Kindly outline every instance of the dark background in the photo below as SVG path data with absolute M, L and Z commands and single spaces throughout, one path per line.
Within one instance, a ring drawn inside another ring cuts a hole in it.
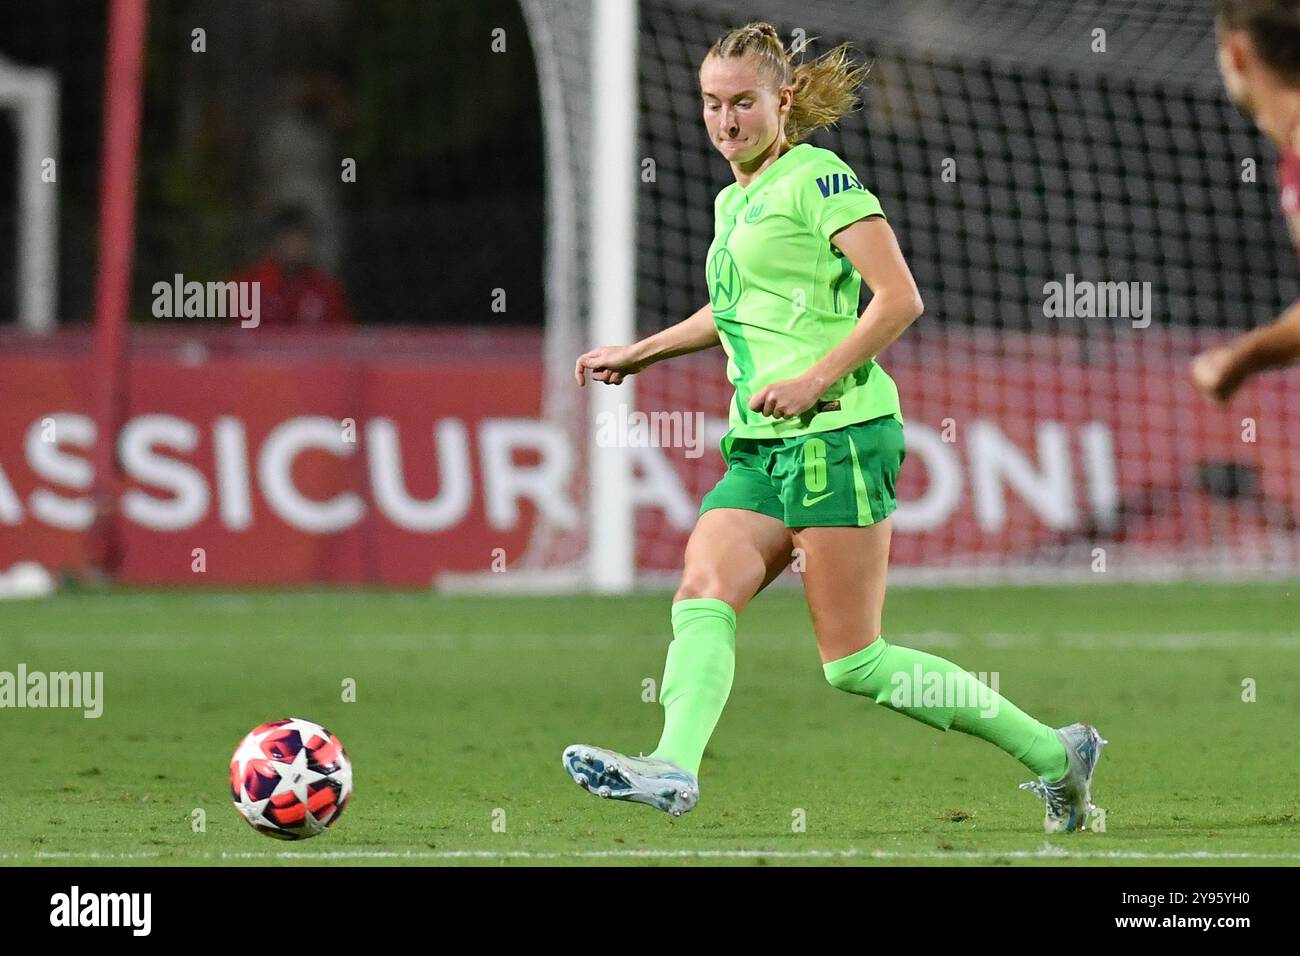
M 637 192 L 638 325 L 645 332 L 679 321 L 706 300 L 702 263 L 712 235 L 712 200 L 731 175 L 703 134 L 694 73 L 712 37 L 752 17 L 770 17 L 786 37 L 798 26 L 815 36 L 813 56 L 848 38 L 872 68 L 861 112 L 811 139 L 843 156 L 882 199 L 933 317 L 947 323 L 1087 334 L 1081 323 L 1043 316 L 1043 285 L 1066 277 L 1152 282 L 1159 324 L 1236 329 L 1268 320 L 1295 297 L 1296 257 L 1277 207 L 1272 146 L 1226 101 L 1215 68 L 1210 0 L 1123 3 L 1086 0 L 970 0 L 949 4 L 878 0 L 869 7 L 836 1 L 642 0 L 639 29 L 640 116 L 637 157 L 655 157 L 659 178 Z M 201 281 L 228 278 L 263 252 L 269 215 L 290 196 L 304 196 L 322 223 L 324 266 L 342 279 L 360 324 L 542 325 L 544 308 L 544 157 L 537 66 L 518 0 L 155 0 L 150 4 L 132 319 L 149 323 L 152 285 L 177 273 Z M 59 321 L 72 325 L 90 320 L 95 264 L 106 6 L 101 0 L 8 0 L 0 5 L 0 53 L 19 63 L 53 68 L 61 81 Z M 2 111 L 0 142 L 0 322 L 14 316 L 15 143 L 10 111 Z M 571 51 L 561 63 L 569 119 L 585 119 L 589 97 Z M 1088 32 L 1097 23 L 1109 26 L 1113 51 L 1102 58 L 1087 51 Z M 939 182 L 938 163 L 959 156 L 963 175 L 954 185 Z M 1242 157 L 1258 160 L 1258 183 L 1240 181 Z M 340 181 L 342 158 L 356 159 L 357 182 Z M 192 52 L 191 32 L 206 29 L 206 53 Z M 506 314 L 491 311 L 496 288 L 507 290 Z M 497 28 L 506 31 L 506 52 L 490 49 Z
M 536 67 L 516 0 L 153 0 L 150 10 L 137 209 L 137 247 L 131 319 L 152 322 L 150 286 L 179 272 L 199 282 L 226 278 L 261 253 L 271 212 L 285 195 L 311 193 L 313 212 L 326 211 L 323 236 L 331 270 L 346 283 L 355 318 L 363 324 L 542 323 L 543 151 Z M 60 74 L 59 322 L 88 323 L 92 313 L 105 51 L 105 4 L 97 0 L 7 0 L 0 4 L 0 53 L 22 65 L 51 67 Z M 15 135 L 9 111 L 0 111 L 0 234 L 11 251 L 16 211 Z M 15 257 L 0 254 L 0 318 L 15 315 Z M 507 314 L 491 312 L 492 289 L 507 290 Z M 356 183 L 340 181 L 342 158 L 357 160 Z M 206 29 L 206 53 L 191 52 L 191 30 Z M 492 30 L 506 30 L 506 53 L 491 52 Z

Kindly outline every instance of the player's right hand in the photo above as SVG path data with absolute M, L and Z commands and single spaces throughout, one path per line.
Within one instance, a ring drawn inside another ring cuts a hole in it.
M 592 370 L 592 380 L 614 385 L 620 384 L 626 377 L 641 371 L 645 364 L 638 360 L 631 346 L 602 346 L 589 351 L 578 358 L 575 369 L 575 375 L 580 388 L 586 384 L 586 370 Z
M 1244 378 L 1236 367 L 1235 354 L 1230 347 L 1215 347 L 1207 350 L 1195 357 L 1190 366 L 1190 375 L 1198 390 L 1209 401 L 1222 407 L 1227 404 L 1243 382 Z

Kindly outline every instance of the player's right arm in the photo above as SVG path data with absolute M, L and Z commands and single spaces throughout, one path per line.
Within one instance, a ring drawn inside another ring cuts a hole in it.
M 1226 345 L 1207 350 L 1196 357 L 1191 364 L 1191 375 L 1197 387 L 1208 400 L 1225 406 L 1239 388 L 1251 377 L 1261 372 L 1288 367 L 1300 361 L 1300 302 L 1296 302 L 1272 324 L 1238 337 Z
M 643 370 L 656 362 L 714 347 L 720 344 L 720 339 L 713 317 L 711 304 L 707 304 L 685 320 L 629 346 L 602 346 L 588 352 L 578 358 L 574 373 L 580 386 L 584 386 L 588 369 L 592 370 L 592 380 L 618 385 L 628 376 Z

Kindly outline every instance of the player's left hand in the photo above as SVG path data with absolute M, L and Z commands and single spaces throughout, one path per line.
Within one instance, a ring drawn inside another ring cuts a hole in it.
M 1217 347 L 1206 350 L 1194 358 L 1190 367 L 1191 377 L 1197 388 L 1206 399 L 1220 406 L 1225 406 L 1242 384 L 1243 378 L 1234 371 L 1233 350 L 1228 347 Z
M 767 417 L 782 418 L 797 417 L 814 405 L 822 395 L 822 389 L 815 383 L 802 376 L 771 383 L 753 395 L 748 403 L 750 410 L 760 412 Z

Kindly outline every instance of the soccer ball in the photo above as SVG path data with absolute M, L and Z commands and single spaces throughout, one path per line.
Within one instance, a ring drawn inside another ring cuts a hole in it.
M 264 723 L 248 733 L 235 750 L 230 765 L 231 790 L 236 809 L 256 831 L 278 839 L 293 840 L 316 836 L 332 825 L 342 812 L 352 792 L 352 767 L 340 741 L 321 725 L 297 717 Z

